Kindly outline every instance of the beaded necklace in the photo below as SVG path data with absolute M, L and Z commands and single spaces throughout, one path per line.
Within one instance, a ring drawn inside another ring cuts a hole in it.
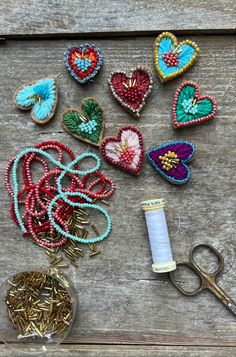
M 8 164 L 5 171 L 5 183 L 7 191 L 13 201 L 10 210 L 13 221 L 18 224 L 23 233 L 23 236 L 32 236 L 35 242 L 40 245 L 46 247 L 58 247 L 66 244 L 68 238 L 75 240 L 82 243 L 94 243 L 102 240 L 108 236 L 111 230 L 111 220 L 109 215 L 105 209 L 94 203 L 94 200 L 108 198 L 113 194 L 115 187 L 112 179 L 102 174 L 99 170 L 101 163 L 100 158 L 96 155 L 92 153 L 84 153 L 76 157 L 68 147 L 58 142 L 52 141 L 48 141 L 26 149 L 21 152 L 16 156 L 9 160 Z M 74 208 L 85 208 L 94 209 L 100 212 L 104 215 L 107 227 L 105 231 L 100 235 L 85 240 L 71 233 L 66 220 L 73 212 Z M 35 183 L 32 177 L 32 166 L 35 161 L 42 166 L 44 173 L 40 179 Z M 78 165 L 82 160 L 93 158 L 95 162 L 94 166 L 86 170 L 79 170 Z M 54 239 L 51 243 L 40 238 L 40 233 L 47 231 L 53 236 L 56 232 L 60 234 L 59 239 Z M 23 181 L 23 188 L 21 189 L 18 181 L 17 174 L 21 161 L 21 165 Z M 62 179 L 65 177 L 70 180 L 70 186 L 66 188 L 62 186 Z M 62 164 L 65 154 L 69 155 L 71 162 L 67 165 Z M 47 152 L 49 149 L 55 151 L 58 156 L 57 160 Z M 51 169 L 47 161 L 55 166 Z M 20 213 L 20 208 L 23 208 L 23 214 Z

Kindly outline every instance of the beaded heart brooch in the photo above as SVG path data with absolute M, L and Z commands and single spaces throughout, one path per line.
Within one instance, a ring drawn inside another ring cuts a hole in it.
M 154 64 L 161 82 L 165 82 L 174 78 L 180 75 L 191 67 L 196 60 L 200 51 L 196 43 L 189 40 L 185 40 L 179 43 L 178 42 L 176 37 L 172 33 L 168 32 L 164 32 L 156 38 L 154 45 Z
M 79 110 L 70 108 L 63 112 L 62 117 L 62 124 L 64 129 L 73 136 L 78 139 L 87 142 L 96 146 L 99 146 L 103 136 L 104 126 L 104 115 L 103 110 L 97 100 L 93 98 L 85 98 L 82 102 L 81 106 Z
M 68 70 L 73 77 L 77 81 L 81 84 L 83 84 L 89 81 L 94 77 L 95 77 L 98 72 L 102 66 L 103 58 L 101 51 L 99 48 L 92 44 L 83 44 L 85 45 L 72 46 L 68 48 L 64 55 L 64 62 Z
M 173 105 L 172 110 L 172 121 L 175 128 L 179 128 L 201 123 L 209 120 L 214 117 L 216 112 L 217 106 L 216 102 L 214 98 L 208 95 L 200 95 L 200 90 L 196 83 L 190 81 L 186 81 L 179 86 L 174 97 Z
M 102 155 L 106 161 L 112 165 L 117 167 L 129 173 L 134 174 L 139 174 L 141 170 L 144 152 L 143 147 L 143 143 L 142 134 L 140 130 L 133 126 L 129 125 L 124 127 L 119 130 L 117 137 L 108 137 L 104 138 L 101 144 L 100 148 Z
M 195 153 L 195 147 L 190 142 L 184 141 L 173 141 L 164 144 L 158 147 L 150 149 L 147 154 L 148 158 L 155 169 L 160 175 L 171 183 L 180 185 L 188 182 L 191 175 L 191 171 L 187 165 L 192 159 Z
M 58 99 L 58 88 L 57 84 L 56 77 L 50 77 L 36 81 L 27 83 L 20 86 L 15 92 L 13 98 L 15 104 L 17 108 L 24 110 L 31 110 L 31 116 L 34 121 L 39 124 L 44 124 L 51 120 L 55 113 L 56 108 Z
M 130 76 L 127 76 L 125 72 L 122 71 L 118 72 L 112 72 L 109 82 L 111 90 L 114 96 L 123 107 L 127 110 L 135 117 L 139 117 L 140 113 L 144 106 L 146 101 L 146 98 L 151 91 L 153 87 L 153 78 L 152 73 L 150 69 L 143 66 L 134 68 Z

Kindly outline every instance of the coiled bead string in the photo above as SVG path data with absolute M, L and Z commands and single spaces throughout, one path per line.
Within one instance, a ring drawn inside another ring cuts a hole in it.
M 106 210 L 91 202 L 95 199 L 103 199 L 111 196 L 114 192 L 115 186 L 112 180 L 101 173 L 99 170 L 101 163 L 100 158 L 96 155 L 92 153 L 85 153 L 76 157 L 68 147 L 58 142 L 48 141 L 26 149 L 16 156 L 9 160 L 8 164 L 5 171 L 5 182 L 7 191 L 13 200 L 10 210 L 13 221 L 19 225 L 24 235 L 32 236 L 37 244 L 47 247 L 55 247 L 60 246 L 66 243 L 67 238 L 73 239 L 83 243 L 94 243 L 107 237 L 111 229 L 111 220 Z M 85 240 L 70 233 L 66 220 L 67 217 L 72 214 L 75 207 L 96 209 L 104 215 L 107 225 L 105 232 L 99 236 Z M 44 173 L 42 177 L 35 183 L 32 177 L 33 163 L 37 162 L 42 166 Z M 78 170 L 78 164 L 83 160 L 92 158 L 96 162 L 92 168 L 85 170 Z M 51 236 L 56 232 L 60 233 L 60 237 L 52 242 L 45 241 L 39 237 L 40 232 L 50 232 Z M 22 161 L 22 174 L 24 186 L 20 191 L 17 176 L 17 171 L 20 161 Z M 64 177 L 70 180 L 69 187 L 63 188 L 61 182 Z M 62 164 L 66 153 L 72 161 L 67 165 Z M 45 151 L 50 149 L 57 153 L 57 160 Z M 50 169 L 48 163 L 45 158 L 52 164 L 57 166 Z M 21 217 L 20 211 L 20 207 L 24 207 L 24 211 Z M 81 180 L 78 176 L 82 176 Z

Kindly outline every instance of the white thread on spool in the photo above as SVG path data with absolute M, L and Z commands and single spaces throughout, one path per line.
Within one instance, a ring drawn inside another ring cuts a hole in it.
M 172 271 L 176 269 L 176 263 L 173 259 L 170 243 L 164 208 L 165 204 L 164 199 L 152 199 L 141 203 L 142 209 L 144 210 L 148 232 L 153 261 L 152 268 L 154 272 L 159 273 L 163 273 Z

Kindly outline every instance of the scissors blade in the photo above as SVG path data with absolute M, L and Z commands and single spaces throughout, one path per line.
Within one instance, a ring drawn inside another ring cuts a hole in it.
M 236 304 L 232 301 L 231 301 L 226 304 L 226 305 L 229 311 L 232 312 L 236 317 Z

